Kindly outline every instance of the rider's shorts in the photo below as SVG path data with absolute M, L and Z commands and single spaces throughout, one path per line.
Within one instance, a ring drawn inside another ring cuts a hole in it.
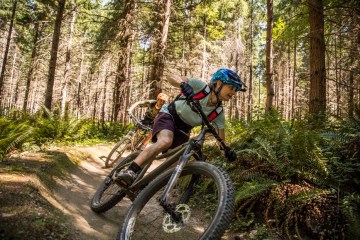
M 152 141 L 156 143 L 157 139 L 156 135 L 162 130 L 166 129 L 172 131 L 174 134 L 173 142 L 171 147 L 169 148 L 174 148 L 188 141 L 189 139 L 189 133 L 185 133 L 185 132 L 180 130 L 175 124 L 173 117 L 168 113 L 163 112 L 159 112 L 159 113 L 155 119 L 154 122 L 152 133 Z

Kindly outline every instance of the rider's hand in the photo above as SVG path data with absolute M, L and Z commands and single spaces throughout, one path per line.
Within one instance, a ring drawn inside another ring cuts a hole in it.
M 192 87 L 187 83 L 186 82 L 182 82 L 180 83 L 181 91 L 186 97 L 187 98 L 192 98 L 194 95 L 194 91 Z
M 141 122 L 142 124 L 148 126 L 152 125 L 153 124 L 153 120 L 146 116 L 141 120 Z
M 231 162 L 236 160 L 237 159 L 237 155 L 236 152 L 229 148 L 226 150 L 225 151 L 225 156 L 230 162 L 231 160 Z

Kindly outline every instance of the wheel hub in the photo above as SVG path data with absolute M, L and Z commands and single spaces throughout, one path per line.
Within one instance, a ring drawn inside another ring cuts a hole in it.
M 168 233 L 174 233 L 182 229 L 182 228 L 188 221 L 190 217 L 190 207 L 186 204 L 178 204 L 175 209 L 175 213 L 181 214 L 180 215 L 180 221 L 176 221 L 168 212 L 164 217 L 162 225 L 163 226 L 163 230 Z

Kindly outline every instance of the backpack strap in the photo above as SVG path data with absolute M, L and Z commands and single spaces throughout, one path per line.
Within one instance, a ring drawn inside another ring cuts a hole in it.
M 210 87 L 206 84 L 200 91 L 194 94 L 193 99 L 196 100 L 200 100 L 206 97 L 212 91 Z M 213 120 L 223 112 L 222 102 L 221 101 L 217 103 L 215 109 L 211 112 L 209 113 L 207 117 L 210 122 Z M 185 100 L 185 96 L 181 93 L 182 94 L 178 95 L 174 101 L 174 102 L 178 100 Z
M 204 98 L 211 92 L 211 88 L 206 84 L 200 91 L 194 94 L 193 99 L 196 100 L 200 100 Z M 185 97 L 182 93 L 175 99 L 177 100 L 179 99 L 184 100 L 185 98 Z
M 216 108 L 211 112 L 209 113 L 207 117 L 208 117 L 209 122 L 211 122 L 213 120 L 223 112 L 223 106 L 222 108 L 221 103 L 222 102 L 218 103 Z

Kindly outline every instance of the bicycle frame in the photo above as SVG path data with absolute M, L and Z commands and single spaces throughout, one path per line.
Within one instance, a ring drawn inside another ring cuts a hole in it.
M 138 149 L 141 145 L 143 141 L 144 140 L 146 135 L 149 130 L 145 129 L 143 129 L 137 126 L 136 128 L 128 133 L 126 137 L 128 137 L 130 139 L 131 143 L 131 151 L 133 151 L 138 150 Z M 147 133 L 143 134 L 139 131 L 147 131 L 145 132 Z
M 150 172 L 146 175 L 145 174 L 151 165 L 151 163 L 147 164 L 146 165 L 142 170 L 137 179 L 133 184 L 132 186 L 125 190 L 127 195 L 130 199 L 134 199 L 135 198 L 138 191 L 139 190 L 146 186 L 146 185 L 160 174 L 171 167 L 173 164 L 177 162 L 179 158 L 184 152 L 186 147 L 189 143 L 190 142 L 187 142 L 173 149 L 169 150 L 169 151 L 154 158 L 153 160 L 163 159 L 164 158 L 168 158 L 156 168 Z
M 177 163 L 166 187 L 164 192 L 160 198 L 160 204 L 165 208 L 167 208 L 167 199 L 171 191 L 175 186 L 180 175 L 192 155 L 196 155 L 195 159 L 202 161 L 206 161 L 201 150 L 204 140 L 206 134 L 212 131 L 203 125 L 201 130 L 198 136 L 192 138 L 187 142 L 169 151 L 154 158 L 154 160 L 168 158 L 156 168 L 150 172 L 146 176 L 145 174 L 149 168 L 151 164 L 147 164 L 143 169 L 136 180 L 131 187 L 130 187 L 125 191 L 130 199 L 135 199 L 137 192 L 147 185 L 151 181 L 166 170 L 170 168 L 176 163 Z

